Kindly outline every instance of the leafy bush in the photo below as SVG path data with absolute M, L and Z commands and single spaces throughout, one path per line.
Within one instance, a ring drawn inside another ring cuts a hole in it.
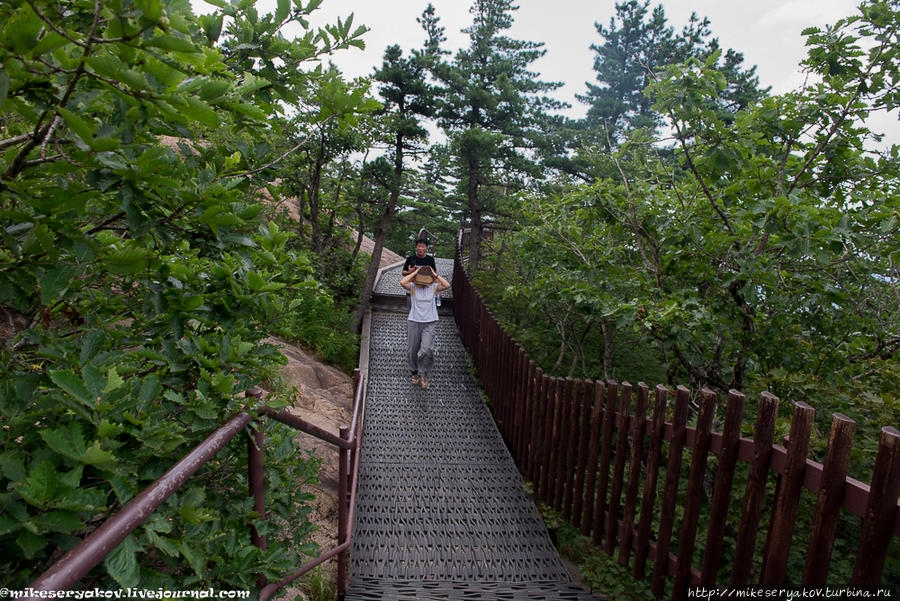
M 214 131 L 262 133 L 268 115 L 296 97 L 293 87 L 311 85 L 316 74 L 300 68 L 276 69 L 274 63 L 294 65 L 355 41 L 348 23 L 289 42 L 279 32 L 290 21 L 302 22 L 317 3 L 279 3 L 276 13 L 261 19 L 252 4 L 224 5 L 219 13 L 196 18 L 185 2 L 149 0 L 85 3 L 12 0 L 0 6 L 0 121 L 3 125 L 0 183 L 0 406 L 4 441 L 0 458 L 0 583 L 17 589 L 28 583 L 227 419 L 249 406 L 239 393 L 259 383 L 283 359 L 273 345 L 262 343 L 291 302 L 315 293 L 308 259 L 286 247 L 288 234 L 265 220 L 256 192 L 272 175 L 265 145 L 236 149 L 204 137 Z M 228 584 L 232 588 L 251 588 L 259 571 L 274 579 L 294 564 L 296 552 L 310 552 L 303 483 L 314 480 L 317 462 L 295 449 L 284 428 L 267 424 L 268 521 L 256 523 L 261 532 L 289 539 L 262 552 L 248 544 L 248 526 L 255 517 L 247 493 L 243 436 L 235 440 L 112 553 L 84 583 L 143 587 Z M 278 409 L 287 402 L 282 398 L 269 401 Z

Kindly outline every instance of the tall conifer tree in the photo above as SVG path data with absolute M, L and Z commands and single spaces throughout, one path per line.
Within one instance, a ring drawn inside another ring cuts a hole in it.
M 419 120 L 423 117 L 431 117 L 434 112 L 434 90 L 425 80 L 426 63 L 421 52 L 416 52 L 409 58 L 403 57 L 401 48 L 395 44 L 386 49 L 382 67 L 375 72 L 374 79 L 380 84 L 379 89 L 385 109 L 386 122 L 390 139 L 390 154 L 375 163 L 373 168 L 388 172 L 386 177 L 389 197 L 376 228 L 372 256 L 359 300 L 356 316 L 356 329 L 359 329 L 372 291 L 379 266 L 387 230 L 401 194 L 406 153 L 420 149 L 418 145 L 427 139 L 428 133 Z
M 443 31 L 430 4 L 420 21 L 430 37 L 425 47 L 431 51 L 433 73 L 439 82 L 442 99 L 438 113 L 439 123 L 449 138 L 457 163 L 457 175 L 471 221 L 470 264 L 477 267 L 480 256 L 480 243 L 485 217 L 494 211 L 497 200 L 512 186 L 517 186 L 522 175 L 539 178 L 542 169 L 536 164 L 534 152 L 542 146 L 544 134 L 541 124 L 548 109 L 557 108 L 562 104 L 542 95 L 562 84 L 539 81 L 537 73 L 529 70 L 530 65 L 545 54 L 543 43 L 515 40 L 504 34 L 513 25 L 513 12 L 518 8 L 509 0 L 475 0 L 470 10 L 473 17 L 473 24 L 462 31 L 469 35 L 469 46 L 459 51 L 451 61 L 444 60 L 440 44 L 443 39 Z

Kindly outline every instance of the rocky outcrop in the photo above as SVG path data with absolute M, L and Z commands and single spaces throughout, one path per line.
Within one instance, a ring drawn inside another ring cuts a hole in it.
M 271 338 L 265 341 L 278 346 L 288 361 L 280 373 L 282 384 L 296 391 L 291 412 L 311 423 L 337 435 L 341 425 L 349 425 L 352 418 L 352 405 L 353 399 L 352 378 L 343 372 L 318 360 L 311 352 L 277 339 Z M 322 461 L 318 484 L 307 487 L 306 492 L 314 493 L 313 511 L 308 518 L 318 527 L 311 539 L 319 545 L 321 552 L 336 547 L 338 516 L 337 506 L 338 452 L 334 446 L 308 434 L 298 432 L 295 438 L 297 445 L 304 450 L 310 450 Z M 278 599 L 293 600 L 300 593 L 299 582 L 295 582 L 296 587 L 288 587 L 279 592 Z M 325 565 L 331 579 L 336 577 L 336 561 L 328 561 Z M 298 560 L 298 566 L 304 561 Z

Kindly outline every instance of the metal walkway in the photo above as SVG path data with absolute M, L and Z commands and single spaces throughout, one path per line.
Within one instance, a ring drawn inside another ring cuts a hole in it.
M 406 311 L 376 310 L 372 317 L 369 356 L 367 402 L 353 547 L 347 601 L 459 599 L 472 600 L 596 600 L 573 583 L 551 543 L 543 523 L 496 428 L 467 365 L 466 354 L 447 306 L 442 308 L 436 336 L 435 368 L 427 391 L 409 382 L 406 360 Z M 375 294 L 403 298 L 397 268 L 383 272 Z M 438 259 L 438 269 L 444 277 L 452 276 L 452 261 Z

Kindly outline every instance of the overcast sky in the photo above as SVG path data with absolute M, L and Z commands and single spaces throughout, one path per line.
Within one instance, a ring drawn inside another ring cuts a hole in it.
M 732 48 L 744 54 L 745 65 L 757 65 L 761 86 L 771 86 L 775 94 L 795 89 L 804 81 L 798 65 L 806 54 L 801 31 L 810 26 L 827 24 L 855 13 L 858 2 L 852 0 L 663 0 L 669 25 L 680 31 L 693 12 L 710 18 L 712 32 L 723 48 Z M 601 42 L 594 24 L 599 21 L 606 27 L 614 13 L 614 0 L 520 0 L 509 36 L 518 39 L 545 43 L 546 55 L 532 65 L 544 80 L 565 83 L 554 96 L 574 106 L 566 112 L 571 117 L 582 117 L 587 108 L 574 97 L 586 91 L 585 82 L 594 81 L 592 44 Z M 313 16 L 312 25 L 322 25 L 354 14 L 354 24 L 364 24 L 372 30 L 364 36 L 366 47 L 364 52 L 354 48 L 336 53 L 332 60 L 348 77 L 370 75 L 381 60 L 386 46 L 397 43 L 406 51 L 422 46 L 425 35 L 416 20 L 428 4 L 428 0 L 325 0 Z M 460 30 L 471 23 L 468 0 L 432 0 L 447 36 L 446 49 L 455 50 L 468 42 Z M 893 143 L 900 143 L 900 125 L 895 110 L 891 115 L 882 114 L 870 123 L 871 130 L 885 132 Z M 275 5 L 275 0 L 259 0 L 258 5 L 262 12 Z M 203 0 L 191 0 L 197 10 L 202 10 Z

